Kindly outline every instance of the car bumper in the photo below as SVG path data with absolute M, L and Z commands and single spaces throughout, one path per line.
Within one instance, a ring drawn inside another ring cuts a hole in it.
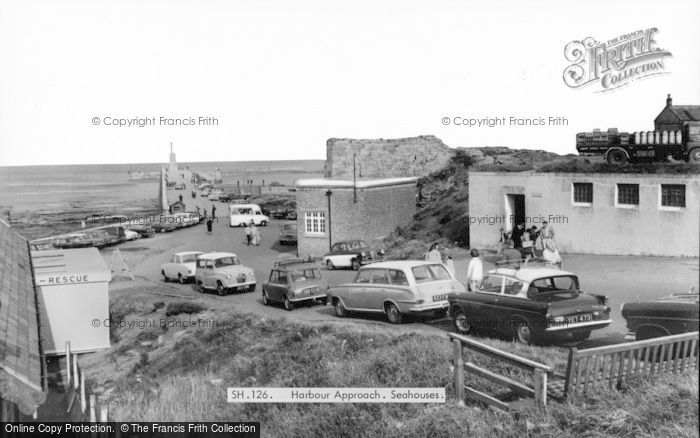
M 432 313 L 438 311 L 447 311 L 449 308 L 449 301 L 440 301 L 438 302 L 434 302 L 422 304 L 413 305 L 408 308 L 408 312 L 416 314 L 425 313 Z
M 634 332 L 629 332 L 624 338 L 625 341 L 629 342 L 636 341 L 636 333 Z
M 303 296 L 289 297 L 289 300 L 294 303 L 306 301 L 308 301 L 320 299 L 327 298 L 327 294 L 323 293 L 318 294 Z
M 603 328 L 609 325 L 613 322 L 610 318 L 606 320 L 601 320 L 581 322 L 567 324 L 563 323 L 559 325 L 547 327 L 545 331 L 549 333 L 558 333 L 577 330 L 580 329 L 598 329 Z
M 236 289 L 245 288 L 255 284 L 258 282 L 255 280 L 250 280 L 245 282 L 237 283 L 239 282 L 233 283 L 229 283 L 223 285 L 227 289 Z

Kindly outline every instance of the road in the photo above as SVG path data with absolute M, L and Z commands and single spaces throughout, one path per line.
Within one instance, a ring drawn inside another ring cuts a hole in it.
M 217 209 L 217 220 L 211 235 L 207 234 L 205 224 L 123 244 L 119 248 L 136 277 L 136 281 L 132 281 L 123 276 L 114 279 L 111 285 L 112 295 L 148 292 L 194 298 L 213 308 L 256 314 L 262 317 L 283 317 L 300 320 L 338 322 L 331 306 L 302 306 L 289 313 L 280 307 L 265 307 L 261 301 L 262 282 L 266 280 L 274 261 L 296 256 L 295 246 L 279 246 L 277 239 L 282 221 L 273 220 L 268 227 L 260 227 L 263 243 L 258 247 L 246 247 L 243 228 L 230 228 L 226 216 L 227 204 L 197 197 L 195 204 L 210 211 L 213 204 Z M 673 293 L 686 292 L 692 286 L 698 288 L 699 258 L 685 258 L 624 256 L 599 256 L 576 254 L 563 254 L 564 268 L 578 275 L 584 291 L 609 295 L 613 324 L 605 329 L 594 331 L 589 341 L 578 346 L 583 348 L 604 344 L 621 342 L 626 332 L 625 322 L 620 313 L 620 305 L 625 302 L 652 299 Z M 172 253 L 188 250 L 235 252 L 244 264 L 254 269 L 259 284 L 255 293 L 240 293 L 221 297 L 211 293 L 202 295 L 191 286 L 164 282 L 160 274 L 160 264 L 167 262 Z M 449 320 L 413 320 L 399 326 L 393 326 L 381 316 L 356 315 L 344 320 L 366 325 L 378 325 L 390 330 L 446 331 L 451 328 Z M 327 271 L 324 267 L 322 271 L 331 286 L 349 281 L 355 276 L 352 270 Z M 458 279 L 465 281 L 468 259 L 454 260 Z M 186 190 L 183 194 L 189 210 L 195 209 L 192 200 Z M 101 250 L 109 266 L 112 255 L 112 248 Z M 175 199 L 180 192 L 170 193 L 170 199 Z

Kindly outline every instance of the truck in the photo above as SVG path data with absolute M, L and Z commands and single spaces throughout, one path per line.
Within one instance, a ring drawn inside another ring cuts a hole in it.
M 618 132 L 617 128 L 611 128 L 603 133 L 599 128 L 589 132 L 576 133 L 576 148 L 581 156 L 602 156 L 610 164 L 624 164 L 628 162 L 688 162 L 692 164 L 700 164 L 700 122 L 692 121 L 685 123 L 681 129 L 674 131 L 654 131 Z

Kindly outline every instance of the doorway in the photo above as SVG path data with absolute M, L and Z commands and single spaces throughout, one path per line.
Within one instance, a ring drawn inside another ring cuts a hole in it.
M 526 222 L 525 205 L 525 194 L 506 194 L 505 204 L 506 226 L 506 231 L 510 233 L 517 224 Z

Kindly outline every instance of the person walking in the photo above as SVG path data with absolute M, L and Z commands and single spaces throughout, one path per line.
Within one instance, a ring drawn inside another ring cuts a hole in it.
M 468 290 L 472 291 L 476 291 L 480 283 L 483 278 L 483 263 L 480 256 L 480 252 L 476 249 L 473 249 L 469 252 L 472 258 L 469 263 L 467 271 L 467 282 Z
M 252 231 L 252 233 L 253 237 L 252 237 L 255 246 L 259 246 L 261 243 L 261 233 L 259 227 L 258 227 L 254 225 Z
M 179 194 L 179 201 L 182 202 L 183 200 L 183 195 L 181 194 Z
M 518 223 L 512 232 L 512 239 L 514 244 L 514 248 L 518 249 L 522 247 L 522 240 L 524 232 L 524 224 L 522 223 Z
M 212 215 L 211 213 L 212 219 L 215 219 L 216 217 L 216 213 L 215 215 L 216 210 L 216 206 L 214 205 L 212 205 Z
M 253 223 L 252 220 L 250 223 L 246 223 L 244 230 L 245 235 L 246 239 L 246 245 L 250 246 L 251 245 L 252 235 L 252 229 L 251 227 Z
M 543 259 L 547 261 L 548 263 L 556 265 L 560 268 L 562 264 L 562 260 L 557 247 L 554 241 L 550 238 L 544 240 L 544 244 Z
M 541 234 L 543 240 L 550 239 L 554 240 L 555 236 L 555 233 L 553 228 L 549 225 L 547 221 L 543 221 L 543 225 L 541 230 L 540 231 L 540 236 Z
M 206 223 L 207 229 L 207 233 L 210 234 L 212 233 L 213 222 L 211 218 L 209 218 Z
M 426 255 L 426 261 L 437 263 L 442 263 L 442 256 L 440 252 L 440 245 L 437 243 L 433 243 L 430 248 L 427 254 Z

